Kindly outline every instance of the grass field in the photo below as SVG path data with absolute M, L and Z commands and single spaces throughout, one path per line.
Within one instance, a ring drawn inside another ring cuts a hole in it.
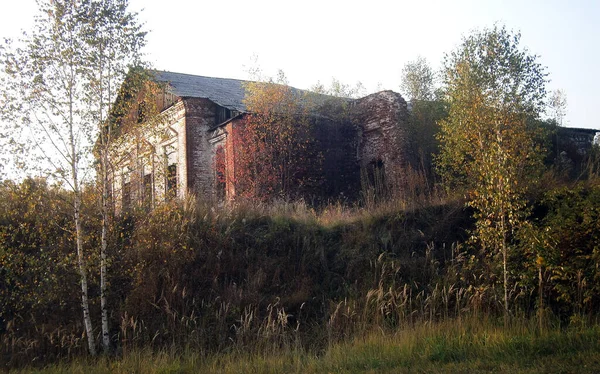
M 354 373 L 453 372 L 556 373 L 595 373 L 600 371 L 600 325 L 572 327 L 562 330 L 557 327 L 539 329 L 536 323 L 528 321 L 513 321 L 508 328 L 495 321 L 467 321 L 456 320 L 432 325 L 425 324 L 392 332 L 373 331 L 351 341 L 334 344 L 319 353 L 312 352 L 293 346 L 280 347 L 261 352 L 250 352 L 251 349 L 207 355 L 191 350 L 166 350 L 155 352 L 148 349 L 129 353 L 126 357 L 80 360 L 42 368 L 26 367 L 19 372 L 60 373 L 294 373 Z

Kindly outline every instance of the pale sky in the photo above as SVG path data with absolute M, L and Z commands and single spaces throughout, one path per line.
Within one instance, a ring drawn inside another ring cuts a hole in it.
M 461 41 L 462 36 L 477 28 L 490 27 L 496 22 L 522 34 L 521 44 L 537 55 L 550 74 L 549 90 L 560 89 L 566 91 L 568 103 L 566 126 L 600 129 L 600 122 L 597 108 L 600 102 L 600 75 L 596 72 L 600 55 L 600 0 L 505 0 L 388 1 L 378 0 L 347 1 L 309 0 L 291 2 L 259 0 L 255 1 L 130 0 L 130 10 L 140 11 L 140 18 L 150 32 L 148 36 L 147 58 L 157 69 L 208 76 L 247 79 L 247 69 L 252 63 L 252 56 L 258 56 L 258 63 L 266 75 L 274 75 L 279 68 L 285 72 L 291 85 L 300 88 L 309 88 L 319 81 L 327 85 L 335 78 L 347 84 L 363 83 L 369 92 L 384 89 L 399 91 L 400 75 L 403 65 L 420 55 L 426 58 L 434 68 L 439 68 L 444 55 L 454 49 Z M 0 37 L 18 36 L 19 30 L 29 28 L 36 10 L 35 0 L 6 1 L 0 14 Z

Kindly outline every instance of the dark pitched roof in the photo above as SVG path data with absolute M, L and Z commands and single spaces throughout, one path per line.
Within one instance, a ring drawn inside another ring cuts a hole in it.
M 163 71 L 153 71 L 157 81 L 162 82 L 169 83 L 173 94 L 180 97 L 187 97 L 206 98 L 226 108 L 242 112 L 246 110 L 245 106 L 243 102 L 245 91 L 243 85 L 245 81 L 241 80 L 224 78 L 217 78 L 178 73 Z
M 246 107 L 244 103 L 245 90 L 244 85 L 248 81 L 226 78 L 218 78 L 163 71 L 153 71 L 154 76 L 158 82 L 168 83 L 173 94 L 180 97 L 206 98 L 221 106 L 240 112 L 246 112 Z M 321 105 L 334 97 L 323 94 L 312 94 L 310 100 L 312 104 Z M 293 92 L 300 98 L 304 97 L 309 91 L 298 89 L 290 86 Z M 353 99 L 341 99 L 344 100 L 353 101 Z

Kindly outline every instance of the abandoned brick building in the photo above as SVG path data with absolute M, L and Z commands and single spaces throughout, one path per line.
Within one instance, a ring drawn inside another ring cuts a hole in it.
M 217 149 L 225 150 L 225 173 L 232 173 L 236 164 L 231 133 L 246 114 L 244 81 L 233 79 L 215 78 L 161 71 L 155 71 L 152 78 L 160 87 L 153 95 L 162 120 L 137 132 L 124 132 L 113 147 L 113 193 L 118 209 L 136 203 L 151 204 L 172 197 L 184 197 L 190 193 L 207 200 L 233 200 L 236 194 L 234 182 L 224 186 L 217 183 L 215 160 Z M 322 167 L 323 182 L 315 192 L 330 197 L 350 195 L 360 189 L 360 170 L 375 167 L 382 172 L 386 183 L 401 187 L 404 177 L 404 168 L 410 163 L 407 145 L 409 141 L 407 104 L 400 94 L 390 91 L 383 91 L 358 99 L 346 101 L 353 115 L 351 123 L 342 123 L 325 115 L 314 115 L 315 135 L 319 140 L 323 160 Z M 132 108 L 126 120 L 132 122 L 143 122 L 140 109 Z

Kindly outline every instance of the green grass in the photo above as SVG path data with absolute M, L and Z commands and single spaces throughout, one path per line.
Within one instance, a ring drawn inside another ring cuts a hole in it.
M 192 351 L 162 351 L 140 350 L 118 359 L 101 358 L 96 360 L 80 360 L 39 369 L 26 368 L 20 372 L 61 373 L 159 373 L 163 374 L 188 373 L 354 373 L 459 372 L 556 373 L 594 373 L 600 371 L 600 325 L 561 330 L 557 328 L 541 331 L 530 321 L 518 321 L 509 327 L 504 327 L 493 322 L 451 320 L 444 323 L 430 325 L 426 324 L 389 333 L 375 331 L 350 341 L 332 345 L 322 353 L 317 354 L 293 347 L 274 349 L 267 352 L 253 352 L 249 349 L 217 355 L 205 355 Z

